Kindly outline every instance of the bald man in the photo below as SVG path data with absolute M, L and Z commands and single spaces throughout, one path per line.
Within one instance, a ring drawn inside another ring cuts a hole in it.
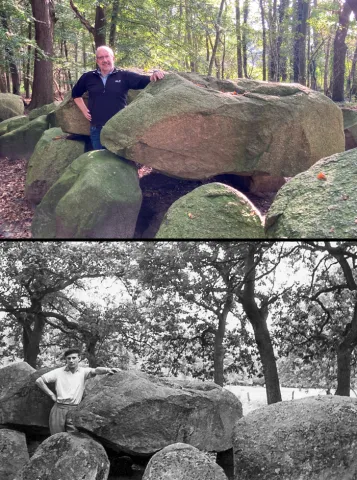
M 114 67 L 114 54 L 112 48 L 105 46 L 97 47 L 96 54 L 96 61 L 98 69 L 84 73 L 80 78 L 72 90 L 72 97 L 84 116 L 92 123 L 90 128 L 92 145 L 94 150 L 105 148 L 100 144 L 100 133 L 102 128 L 107 121 L 127 105 L 127 94 L 129 89 L 143 89 L 152 81 L 156 81 L 162 79 L 165 75 L 160 71 L 155 71 L 150 77 L 146 75 L 142 75 Z M 88 109 L 85 104 L 82 97 L 87 90 L 89 94 Z

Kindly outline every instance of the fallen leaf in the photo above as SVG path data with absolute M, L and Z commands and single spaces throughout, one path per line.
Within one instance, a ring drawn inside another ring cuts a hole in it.
M 327 177 L 325 173 L 323 172 L 319 172 L 317 176 L 318 179 L 321 180 L 327 180 Z
M 192 213 L 188 213 L 188 217 L 192 219 L 193 217 L 194 219 L 194 215 Z

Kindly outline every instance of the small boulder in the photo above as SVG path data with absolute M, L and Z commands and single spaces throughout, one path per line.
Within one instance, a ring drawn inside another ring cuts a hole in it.
M 287 238 L 291 239 L 312 238 L 357 238 L 357 230 L 356 216 L 357 208 L 357 191 L 355 183 L 357 172 L 357 150 L 353 149 L 320 160 L 309 169 L 293 178 L 279 190 L 266 216 L 265 225 L 266 233 L 269 238 Z
M 32 154 L 38 141 L 41 137 L 44 131 L 48 128 L 48 124 L 46 116 L 40 116 L 33 120 L 28 122 L 21 126 L 1 136 L 0 137 L 0 156 L 5 156 L 11 159 L 15 159 L 20 157 L 25 158 L 29 158 Z
M 109 461 L 103 446 L 85 434 L 78 434 L 58 433 L 45 440 L 38 448 L 30 460 L 22 469 L 13 480 L 30 480 L 49 479 L 58 480 L 62 479 L 79 480 L 107 480 L 109 472 Z
M 57 123 L 64 132 L 85 135 L 90 135 L 90 122 L 86 119 L 81 111 L 75 103 L 71 95 L 71 92 L 69 92 L 64 99 L 57 108 L 55 112 Z M 87 93 L 83 96 L 86 106 L 88 103 L 88 94 Z
M 34 204 L 38 204 L 50 188 L 60 177 L 68 166 L 77 158 L 85 152 L 85 141 L 80 141 L 68 140 L 65 138 L 55 138 L 63 136 L 63 131 L 59 128 L 52 128 L 45 131 L 36 145 L 35 149 L 28 163 L 25 190 L 25 196 L 28 201 Z
M 9 119 L 5 120 L 0 123 L 0 136 L 13 130 L 20 127 L 29 122 L 29 120 L 28 116 L 23 115 L 19 115 L 19 116 L 9 118 Z
M 211 382 L 185 381 L 166 378 L 159 378 L 136 371 L 124 371 L 106 378 L 102 378 L 92 387 L 79 406 L 71 414 L 75 426 L 94 435 L 114 450 L 132 455 L 149 456 L 166 446 L 178 442 L 185 442 L 205 451 L 223 451 L 232 447 L 231 435 L 234 422 L 242 416 L 242 405 L 235 395 Z
M 228 480 L 222 468 L 215 463 L 208 455 L 202 452 L 193 446 L 182 443 L 175 443 L 164 448 L 153 456 L 150 460 L 147 466 L 144 474 L 142 480 Z
M 24 433 L 4 428 L 0 428 L 0 480 L 13 480 L 18 471 L 29 461 L 29 454 L 27 449 L 26 438 Z
M 171 205 L 162 222 L 159 230 L 155 238 L 260 238 L 264 238 L 264 231 L 263 222 L 259 212 L 249 200 L 243 194 L 231 187 L 220 183 L 210 183 L 197 188 L 180 198 Z
M 142 197 L 135 165 L 119 158 L 107 150 L 99 150 L 86 153 L 77 158 L 64 172 L 57 182 L 53 185 L 44 197 L 35 212 L 32 225 L 32 233 L 34 238 L 133 238 Z
M 15 95 L 10 93 L 0 93 L 0 122 L 7 119 L 24 114 L 24 104 L 22 99 L 19 95 Z
M 352 479 L 357 478 L 357 400 L 348 397 L 334 396 L 317 396 L 297 400 L 280 402 L 255 410 L 236 422 L 233 437 L 234 465 L 234 480 L 321 480 Z

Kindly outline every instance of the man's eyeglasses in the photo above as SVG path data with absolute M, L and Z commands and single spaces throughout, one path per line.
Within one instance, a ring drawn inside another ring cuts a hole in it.
M 97 55 L 96 59 L 101 61 L 102 60 L 110 58 L 110 56 L 108 55 L 104 56 L 100 56 L 98 57 Z

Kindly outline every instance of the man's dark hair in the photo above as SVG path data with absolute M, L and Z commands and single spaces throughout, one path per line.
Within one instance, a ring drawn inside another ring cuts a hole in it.
M 79 348 L 71 348 L 67 349 L 64 353 L 64 355 L 65 359 L 68 355 L 70 355 L 74 353 L 78 354 L 80 357 L 81 352 Z

